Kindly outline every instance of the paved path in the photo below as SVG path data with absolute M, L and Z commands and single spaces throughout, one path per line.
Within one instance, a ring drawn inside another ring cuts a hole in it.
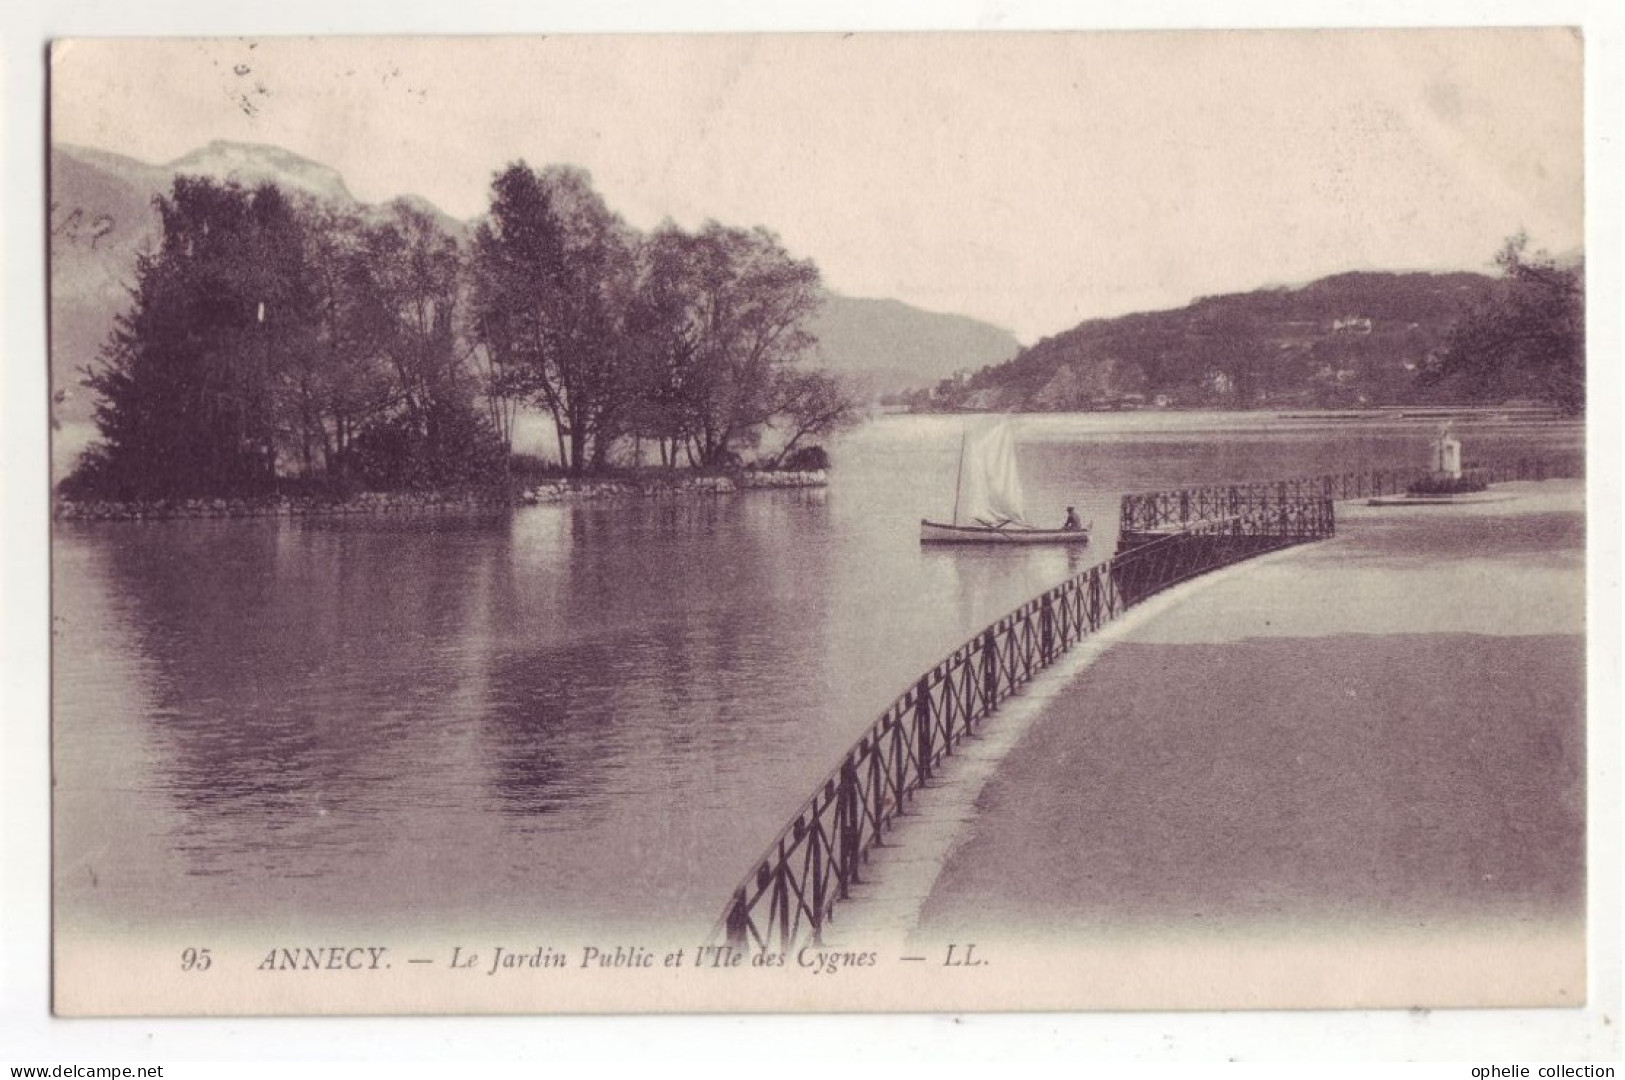
M 1069 660 L 1002 711 L 877 857 L 865 896 L 839 910 L 833 941 L 897 941 L 920 953 L 946 941 L 1001 941 L 1011 950 L 1086 954 L 1097 971 L 1116 970 L 1116 986 L 1099 987 L 1101 1003 L 1124 1005 L 1574 1003 L 1583 992 L 1584 826 L 1584 521 L 1580 482 L 1500 486 L 1507 500 L 1468 507 L 1390 509 L 1340 504 L 1338 538 L 1235 567 L 1161 598 L 1115 631 L 1098 655 Z M 1187 975 L 1153 978 L 1148 964 Z

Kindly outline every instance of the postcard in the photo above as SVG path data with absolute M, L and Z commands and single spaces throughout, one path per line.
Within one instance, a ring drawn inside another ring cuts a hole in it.
M 50 49 L 50 240 L 53 985 L 58 1016 L 1577 1008 L 1588 1001 L 1588 838 L 1618 791 L 1587 730 L 1585 41 L 1570 27 L 1416 29 L 62 39 Z

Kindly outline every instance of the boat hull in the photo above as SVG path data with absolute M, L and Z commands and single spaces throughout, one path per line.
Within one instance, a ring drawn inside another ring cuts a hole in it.
M 984 526 L 959 526 L 922 520 L 920 543 L 987 544 L 1057 544 L 1086 545 L 1089 540 L 1088 530 L 1039 529 L 1010 526 L 999 528 Z

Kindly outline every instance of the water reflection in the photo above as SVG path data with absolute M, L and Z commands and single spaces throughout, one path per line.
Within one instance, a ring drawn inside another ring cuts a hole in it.
M 1073 505 L 1096 525 L 1089 548 L 921 549 L 917 521 L 946 511 L 958 447 L 957 419 L 903 417 L 862 428 L 835 449 L 839 466 L 828 491 L 757 491 L 737 497 L 587 501 L 484 516 L 447 515 L 60 525 L 53 536 L 57 904 L 68 922 L 167 923 L 186 910 L 246 921 L 299 919 L 311 913 L 459 913 L 515 922 L 544 916 L 711 921 L 724 891 L 868 722 L 924 669 L 1017 603 L 1111 555 L 1118 495 L 1124 490 L 1409 463 L 1432 425 L 1378 431 L 1181 418 L 1172 430 L 1135 417 L 1020 418 L 1016 438 L 1031 510 L 1042 521 Z M 1580 445 L 1578 426 L 1496 434 L 1522 451 Z M 1499 452 L 1486 432 L 1475 454 Z
M 375 826 L 378 814 L 411 795 L 399 790 L 405 763 L 433 758 L 434 719 L 451 708 L 475 670 L 481 640 L 480 596 L 507 526 L 501 520 L 431 531 L 327 522 L 189 522 L 85 531 L 78 539 L 103 560 L 122 600 L 118 626 L 152 667 L 144 685 L 151 697 L 144 715 L 160 764 L 149 782 L 182 812 L 173 845 L 193 874 L 320 874 L 389 842 Z

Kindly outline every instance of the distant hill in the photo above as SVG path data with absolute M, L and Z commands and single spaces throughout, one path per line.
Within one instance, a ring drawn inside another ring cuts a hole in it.
M 357 202 L 336 170 L 275 146 L 215 141 L 178 159 L 163 168 L 166 174 L 208 177 L 220 181 L 235 181 L 246 188 L 265 183 L 275 184 L 286 192 L 300 192 L 342 205 L 353 205 Z
M 1088 321 L 1022 351 L 1011 360 L 909 397 L 911 406 L 932 410 L 972 409 L 1054 411 L 1150 407 L 1248 408 L 1290 406 L 1334 407 L 1409 403 L 1433 399 L 1415 386 L 1415 372 L 1443 342 L 1456 319 L 1488 296 L 1496 280 L 1476 273 L 1402 273 L 1354 272 L 1327 277 L 1302 286 L 1202 298 L 1180 309 Z
M 831 292 L 810 329 L 820 341 L 812 363 L 850 376 L 872 396 L 899 395 L 915 408 L 1051 411 L 1145 407 L 1256 407 L 1402 404 L 1428 399 L 1414 385 L 1414 373 L 1441 344 L 1456 318 L 1487 296 L 1494 279 L 1474 273 L 1360 273 L 1339 274 L 1304 285 L 1203 298 L 1181 309 L 1091 320 L 1023 350 L 1010 332 L 966 317 L 929 312 L 892 300 L 847 297 Z M 79 384 L 81 368 L 94 362 L 128 299 L 138 252 L 155 249 L 160 233 L 153 197 L 168 191 L 176 175 L 199 175 L 248 183 L 274 182 L 288 191 L 367 211 L 384 209 L 359 205 L 337 171 L 274 146 L 214 142 L 165 165 L 154 165 L 95 149 L 58 144 L 51 151 L 51 380 L 58 418 L 66 423 L 89 420 L 93 402 Z M 430 214 L 453 234 L 465 239 L 472 229 L 417 196 L 396 200 Z
M 127 306 L 138 252 L 156 249 L 161 232 L 153 197 L 168 192 L 177 175 L 205 176 L 251 186 L 266 182 L 338 205 L 381 210 L 358 203 L 336 170 L 274 146 L 214 142 L 167 164 L 155 165 L 96 149 L 58 143 L 51 151 L 51 386 L 66 396 L 55 411 L 62 422 L 88 421 L 93 407 L 88 392 L 79 386 L 81 368 L 94 362 L 118 315 Z M 927 385 L 960 370 L 972 370 L 1013 357 L 1020 347 L 1011 333 L 966 317 L 931 313 L 893 300 L 852 298 L 830 293 L 812 329 L 821 342 L 812 363 L 851 377 L 872 395 Z M 394 201 L 427 213 L 460 240 L 471 235 L 471 224 L 454 219 L 421 197 L 405 194 Z
M 819 341 L 815 363 L 855 378 L 873 397 L 928 385 L 962 370 L 971 371 L 1010 359 L 1020 351 L 1020 344 L 1011 332 L 969 317 L 929 312 L 894 300 L 847 297 L 831 292 L 810 328 Z
M 83 420 L 90 415 L 89 393 L 78 386 L 79 368 L 94 361 L 113 324 L 113 317 L 127 306 L 137 253 L 155 247 L 160 226 L 151 199 L 174 175 L 118 155 L 63 147 L 53 148 L 50 160 L 50 362 L 52 390 L 68 396 L 55 412 L 63 420 Z

